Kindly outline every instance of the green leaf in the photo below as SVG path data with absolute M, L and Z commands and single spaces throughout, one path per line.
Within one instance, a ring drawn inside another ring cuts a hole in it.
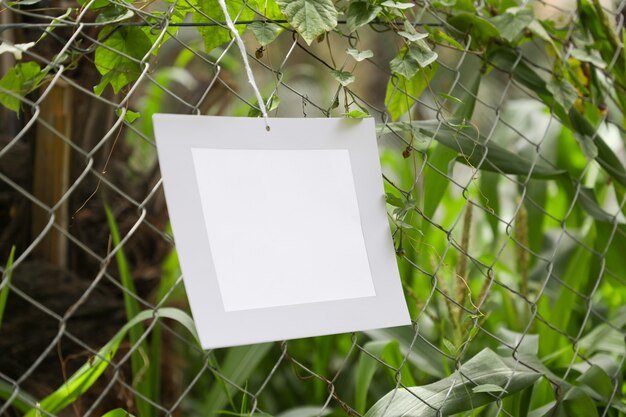
M 192 12 L 192 23 L 207 23 L 224 22 L 225 18 L 224 14 L 219 4 L 218 0 L 196 0 L 196 6 L 202 13 Z M 197 29 L 203 39 L 205 50 L 207 54 L 217 47 L 231 40 L 232 35 L 229 29 L 225 26 L 198 26 Z M 228 0 L 226 3 L 229 14 L 233 21 L 238 20 L 252 20 L 255 16 L 255 12 L 246 6 L 244 0 Z M 243 33 L 246 29 L 246 25 L 235 25 L 239 34 Z
M 547 88 L 553 96 L 556 101 L 563 106 L 566 111 L 569 111 L 578 98 L 578 92 L 567 80 L 563 79 L 557 80 L 558 79 L 553 79 L 547 83 Z
M 430 34 L 432 41 L 436 43 L 445 43 L 459 50 L 464 50 L 463 46 L 453 38 L 440 29 L 434 29 Z
M 431 64 L 437 59 L 438 55 L 433 51 L 430 48 L 426 42 L 422 40 L 418 40 L 410 44 L 409 53 L 413 59 L 417 62 L 419 66 L 423 68 Z
M 333 70 L 332 69 L 331 74 L 341 85 L 345 87 L 355 81 L 355 77 L 352 73 L 343 71 Z
M 398 2 L 390 0 L 385 1 L 381 5 L 385 7 L 397 9 L 404 10 L 411 8 L 415 6 L 415 4 L 411 3 L 402 2 Z
M 486 383 L 488 384 L 484 384 L 473 387 L 472 390 L 475 393 L 486 393 L 490 392 L 495 393 L 507 393 L 507 391 L 502 387 L 498 385 L 492 384 Z
M 514 7 L 515 8 L 510 8 L 504 13 L 491 19 L 491 21 L 498 30 L 503 38 L 510 42 L 514 41 L 534 19 L 533 13 L 530 9 Z
M 324 417 L 332 413 L 333 409 L 331 407 L 311 406 L 299 406 L 280 413 L 275 416 L 277 417 Z
M 456 356 L 458 352 L 458 350 L 457 348 L 451 341 L 444 337 L 442 340 L 442 342 L 448 353 L 454 356 Z
M 215 383 L 204 397 L 202 408 L 204 415 L 211 416 L 224 407 L 237 389 L 237 387 L 243 385 L 253 372 L 255 372 L 263 359 L 269 352 L 273 343 L 265 343 L 255 345 L 234 347 L 228 349 L 225 357 L 218 369 L 219 373 L 216 376 L 222 375 L 228 379 L 228 382 L 223 384 Z
M 96 10 L 110 5 L 112 3 L 108 0 L 96 0 L 90 5 L 89 9 L 92 10 Z M 90 3 L 91 0 L 77 0 L 78 2 L 81 6 L 85 6 Z
M 397 120 L 402 116 L 409 111 L 417 99 L 427 87 L 437 71 L 437 65 L 425 68 L 417 72 L 412 78 L 408 79 L 401 75 L 390 77 L 387 87 L 385 99 L 385 104 L 392 120 Z
M 121 408 L 117 408 L 117 409 L 112 410 L 103 415 L 102 417 L 135 417 L 127 411 Z
M 541 375 L 535 371 L 526 367 L 512 358 L 502 358 L 489 349 L 485 349 L 461 366 L 455 373 L 430 385 L 411 387 L 407 389 L 401 388 L 390 392 L 378 401 L 367 413 L 364 417 L 380 417 L 384 416 L 393 417 L 444 417 L 475 408 L 496 401 L 497 397 L 505 396 L 519 391 L 533 384 Z M 472 392 L 473 387 L 486 384 L 492 384 L 504 389 L 505 385 L 508 393 L 500 393 L 496 396 L 483 392 L 476 393 Z
M 577 387 L 573 387 L 568 390 L 563 399 L 563 400 L 557 407 L 564 410 L 567 417 L 598 417 L 598 411 L 594 402 L 583 390 Z M 558 412 L 552 415 L 560 415 Z
M 397 33 L 411 42 L 417 42 L 417 41 L 425 38 L 428 37 L 428 34 L 422 33 L 418 33 L 415 29 L 412 24 L 405 20 L 404 25 L 404 31 L 401 31 Z
M 32 405 L 37 403 L 36 399 L 27 393 L 26 393 L 24 389 L 15 385 L 11 384 L 0 378 L 0 399 L 7 401 L 12 398 L 11 406 L 22 413 L 27 413 L 31 409 Z M 16 391 L 18 393 L 15 395 Z
M 406 204 L 405 200 L 402 199 L 390 193 L 386 193 L 385 197 L 387 204 L 389 204 L 395 207 L 402 208 L 404 208 Z
M 450 17 L 447 22 L 462 33 L 469 33 L 472 38 L 472 47 L 479 48 L 487 44 L 490 39 L 497 38 L 499 34 L 498 29 L 489 21 L 473 13 L 465 13 L 465 12 Z
M 607 401 L 610 399 L 613 394 L 614 388 L 611 378 L 602 368 L 596 365 L 591 365 L 588 370 L 583 373 L 577 380 L 588 387 L 596 393 L 603 399 Z
M 141 114 L 137 112 L 131 110 L 127 110 L 127 108 L 124 112 L 122 109 L 117 109 L 116 112 L 117 116 L 122 116 L 123 113 L 124 115 L 124 119 L 126 123 L 131 124 L 140 117 L 141 117 Z
M 150 392 L 149 382 L 150 383 L 149 361 L 145 359 L 149 351 L 146 340 L 140 341 L 145 330 L 141 323 L 129 329 L 129 337 L 132 347 L 137 348 L 131 355 L 131 365 L 133 378 L 141 378 L 134 381 L 135 389 L 142 395 L 136 398 L 137 407 L 141 416 L 150 416 L 152 409 L 151 405 L 142 397 L 149 398 Z M 130 321 L 141 312 L 137 298 L 137 294 L 131 270 L 126 257 L 121 247 L 121 236 L 114 216 L 109 207 L 105 204 L 105 213 L 110 230 L 112 243 L 118 249 L 115 253 L 116 262 L 118 266 L 121 284 L 124 289 L 123 294 L 127 320 Z
M 193 319 L 181 310 L 173 308 L 160 308 L 162 309 L 142 311 L 120 329 L 116 335 L 79 369 L 62 385 L 55 391 L 40 402 L 38 407 L 30 410 L 24 417 L 37 417 L 40 410 L 53 414 L 57 413 L 73 403 L 95 383 L 111 363 L 122 341 L 130 329 L 144 321 L 160 318 L 168 318 L 176 321 L 187 329 L 199 343 L 199 339 L 194 326 Z
M 266 101 L 266 110 L 268 113 L 277 109 L 280 105 L 281 101 L 279 97 L 275 95 L 274 94 L 268 104 Z M 252 108 L 251 107 L 248 113 L 248 117 L 261 117 L 262 115 L 261 111 L 257 108 Z M 258 108 L 258 100 L 256 103 Z
M 99 33 L 99 40 L 104 40 L 103 45 L 99 45 L 96 49 L 95 54 L 95 64 L 97 69 L 102 76 L 101 82 L 94 89 L 96 94 L 101 95 L 107 85 L 110 84 L 116 94 L 124 87 L 138 78 L 142 71 L 139 61 L 146 55 L 152 46 L 152 42 L 143 30 L 139 27 L 121 27 L 114 29 L 107 27 Z
M 577 48 L 572 48 L 570 51 L 570 56 L 580 61 L 589 63 L 593 65 L 597 68 L 602 69 L 606 68 L 606 63 L 602 59 L 597 53 L 596 51 L 587 51 L 583 49 Z
M 115 5 L 111 5 L 104 10 L 99 12 L 96 18 L 96 23 L 109 24 L 119 22 L 133 17 L 135 13 L 127 8 Z
M 438 56 L 435 52 L 433 52 L 423 40 L 419 40 L 406 47 L 401 49 L 396 56 L 390 63 L 391 70 L 395 73 L 403 76 L 407 79 L 411 79 L 421 68 L 425 68 L 436 60 Z
M 319 36 L 335 28 L 337 24 L 337 11 L 332 0 L 277 0 L 276 2 L 287 20 L 291 25 L 303 38 L 309 45 Z
M 18 96 L 23 97 L 35 89 L 41 81 L 45 75 L 41 70 L 40 66 L 36 62 L 31 61 L 24 63 L 18 62 L 15 66 L 9 69 L 0 81 L 0 87 Z M 14 96 L 0 91 L 0 103 L 4 106 L 18 114 L 21 107 L 21 100 Z
M 268 19 L 273 20 L 284 20 L 285 18 L 282 12 L 278 6 L 275 0 L 257 0 L 256 2 L 257 10 L 264 16 Z M 251 2 L 248 3 L 252 6 Z
M 449 121 L 449 125 L 443 125 L 437 120 L 426 120 L 407 123 L 388 123 L 387 127 L 398 131 L 416 129 L 426 135 L 432 137 L 440 143 L 460 153 L 458 161 L 465 163 L 483 170 L 518 175 L 530 176 L 537 178 L 555 178 L 565 174 L 563 170 L 556 169 L 541 161 L 534 162 L 517 153 L 511 152 L 492 141 L 487 141 L 485 137 L 479 134 L 474 127 L 463 124 L 458 120 Z M 453 122 L 458 125 L 456 127 L 450 126 Z
M 369 23 L 375 19 L 382 10 L 381 7 L 367 1 L 351 1 L 346 13 L 347 15 L 347 24 L 349 32 L 353 32 L 359 28 Z
M 435 144 L 429 151 L 427 155 L 426 166 L 423 173 L 424 181 L 424 206 L 423 211 L 425 216 L 432 219 L 435 212 L 445 193 L 449 183 L 449 174 L 456 158 L 459 155 L 457 151 L 441 144 Z
M 369 50 L 360 51 L 356 49 L 348 48 L 350 49 L 346 49 L 346 53 L 352 57 L 357 61 L 360 62 L 368 58 L 370 58 L 374 56 L 373 51 Z
M 3 286 L 0 290 L 0 329 L 2 326 L 2 322 L 5 309 L 9 292 L 9 286 L 11 282 L 12 275 L 13 269 L 12 270 L 13 265 L 15 250 L 15 246 L 12 246 L 7 263 L 5 267 L 4 273 L 2 274 L 0 282 Z
M 348 118 L 353 118 L 358 119 L 367 118 L 371 116 L 368 113 L 361 110 L 353 110 L 349 112 L 344 114 L 344 116 Z
M 390 63 L 390 67 L 391 71 L 397 74 L 402 76 L 407 79 L 411 79 L 420 69 L 419 65 L 412 57 L 409 53 L 408 48 L 402 48 L 394 59 Z
M 247 25 L 261 46 L 266 46 L 273 42 L 282 32 L 283 28 L 276 24 L 269 22 L 263 22 L 257 21 Z
M 597 149 L 597 153 L 596 160 L 609 175 L 623 186 L 626 186 L 626 169 L 619 158 L 609 146 L 597 130 L 583 115 L 574 108 L 571 108 L 569 112 L 569 119 L 573 129 L 581 141 L 588 141 L 594 144 Z
M 365 352 L 361 352 L 357 366 L 355 392 L 355 409 L 361 414 L 365 412 L 367 404 L 367 396 L 369 388 L 377 369 L 385 369 L 386 367 L 380 363 L 382 362 L 396 369 L 400 368 L 400 376 L 403 384 L 408 385 L 415 384 L 407 364 L 402 365 L 404 361 L 404 357 L 397 340 L 377 340 L 366 343 L 363 348 Z M 390 370 L 394 375 L 396 370 Z

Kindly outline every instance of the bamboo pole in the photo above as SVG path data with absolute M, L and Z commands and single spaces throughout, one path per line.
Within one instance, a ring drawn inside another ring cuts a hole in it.
M 55 133 L 39 123 L 36 134 L 34 164 L 33 195 L 45 204 L 51 207 L 59 202 L 69 186 L 70 164 L 70 146 Z M 71 138 L 72 112 L 72 91 L 69 85 L 59 79 L 41 105 L 40 117 L 53 127 L 66 138 Z M 64 269 L 67 264 L 68 243 L 66 238 L 53 227 L 43 238 L 36 248 L 35 253 L 40 260 Z M 39 235 L 49 221 L 49 213 L 35 206 L 32 216 L 32 233 L 34 239 Z M 55 212 L 55 222 L 62 230 L 67 230 L 69 224 L 68 203 L 62 203 Z

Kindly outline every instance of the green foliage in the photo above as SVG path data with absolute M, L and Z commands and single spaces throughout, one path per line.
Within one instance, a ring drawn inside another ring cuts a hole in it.
M 269 22 L 254 22 L 247 27 L 250 29 L 261 46 L 266 46 L 275 41 L 278 36 L 282 33 L 283 29 L 279 25 Z
M 161 318 L 168 318 L 174 320 L 185 327 L 195 338 L 199 342 L 192 319 L 187 314 L 180 310 L 172 308 L 164 308 L 157 310 L 148 310 L 140 312 L 125 324 L 114 337 L 68 379 L 62 386 L 39 402 L 37 408 L 32 408 L 24 417 L 34 417 L 41 411 L 55 414 L 72 404 L 98 380 L 111 363 L 117 352 L 122 341 L 130 330 L 135 326 L 145 321 Z
M 411 109 L 416 100 L 428 86 L 437 71 L 437 65 L 435 64 L 430 67 L 425 68 L 420 70 L 412 77 L 408 79 L 401 75 L 390 78 L 387 88 L 385 100 L 385 104 L 392 120 L 398 120 Z
M 9 293 L 9 287 L 11 282 L 14 257 L 15 251 L 15 247 L 13 246 L 10 253 L 7 263 L 5 267 L 5 271 L 2 275 L 1 284 L 2 282 L 2 287 L 0 290 L 0 331 L 2 326 L 2 321 L 4 314 Z
M 225 18 L 224 14 L 217 0 L 194 0 L 193 3 L 197 11 L 192 12 L 192 21 L 195 23 L 207 23 L 224 22 Z M 208 53 L 217 47 L 231 40 L 231 32 L 224 26 L 219 25 L 215 26 L 198 26 L 197 28 L 204 42 L 205 50 Z M 243 0 L 234 0 L 226 2 L 231 19 L 252 20 L 255 15 L 254 11 L 246 7 Z M 240 25 L 236 27 L 239 33 L 243 33 L 247 27 Z
M 462 365 L 454 374 L 431 384 L 418 387 L 411 387 L 406 390 L 393 391 L 382 398 L 367 412 L 366 417 L 390 416 L 423 417 L 448 416 L 492 402 L 496 399 L 520 391 L 534 383 L 541 375 L 534 370 L 523 366 L 517 363 L 511 358 L 502 358 L 489 349 L 485 349 Z M 500 391 L 496 395 L 492 395 L 496 385 Z M 485 390 L 486 383 L 489 389 Z
M 268 46 L 298 35 L 327 66 L 310 76 L 339 92 L 324 115 L 391 120 L 378 131 L 392 132 L 402 147 L 382 150 L 387 205 L 403 284 L 416 328 L 374 330 L 353 337 L 332 336 L 292 342 L 272 350 L 271 343 L 213 351 L 201 359 L 189 359 L 189 367 L 198 373 L 207 365 L 211 375 L 202 376 L 181 407 L 184 413 L 249 415 L 254 388 L 263 386 L 263 395 L 254 398 L 255 413 L 287 410 L 278 417 L 340 416 L 339 398 L 365 416 L 492 416 L 618 416 L 624 414 L 624 358 L 626 225 L 623 217 L 617 215 L 626 194 L 626 171 L 619 150 L 626 118 L 626 58 L 623 48 L 626 31 L 619 32 L 599 1 L 579 0 L 575 18 L 565 26 L 511 0 L 488 0 L 479 8 L 470 0 L 441 0 L 430 3 L 427 11 L 415 2 L 364 0 L 345 2 L 329 0 L 227 1 L 229 13 L 234 20 L 255 20 L 236 29 L 259 47 L 258 60 Z M 169 34 L 156 44 L 156 30 L 166 12 L 130 10 L 123 2 L 96 0 L 90 6 L 102 26 L 93 58 L 101 78 L 93 90 L 100 96 L 110 84 L 114 93 L 123 97 L 145 69 L 154 81 L 136 90 L 141 97 L 116 114 L 135 130 L 124 137 L 133 150 L 129 163 L 137 172 L 150 172 L 155 163 L 154 149 L 142 138 L 152 135 L 152 114 L 167 110 L 167 91 L 198 89 L 194 53 L 185 49 L 166 67 L 151 68 Z M 156 317 L 174 318 L 193 332 L 190 318 L 177 310 L 140 311 L 128 260 L 120 247 L 115 254 L 128 324 L 60 388 L 40 401 L 40 409 L 56 414 L 80 398 L 105 372 L 125 337 L 136 350 L 130 355 L 134 390 L 157 403 L 161 390 L 162 326 L 155 322 L 147 336 L 144 322 Z M 62 62 L 69 71 L 77 65 L 92 65 L 73 49 L 44 68 L 34 59 L 39 44 L 3 45 L 0 51 L 16 62 L 0 79 L 0 104 L 19 114 L 22 100 L 48 81 Z M 170 22 L 195 22 L 208 59 L 214 59 L 232 39 L 217 0 L 165 1 L 172 10 Z M 157 303 L 184 300 L 176 251 L 171 252 L 162 266 L 162 280 L 153 295 Z M 366 105 L 359 89 L 373 66 L 387 71 L 384 109 Z M 0 396 L 29 417 L 37 416 L 33 398 L 0 378 Z M 281 72 L 265 92 L 271 111 L 291 103 L 278 85 L 292 74 Z M 137 397 L 131 411 L 141 417 L 157 415 L 150 403 Z M 241 70 L 227 52 L 219 63 L 238 80 Z M 114 217 L 106 210 L 114 248 L 122 242 Z M 539 105 L 524 120 L 520 97 Z M 551 124 L 535 139 L 530 133 L 545 119 Z M 369 44 L 371 29 L 383 33 L 381 44 Z M 0 325 L 8 291 L 8 284 L 0 292 Z M 155 25 L 151 29 L 126 24 L 141 18 Z M 259 109 L 246 105 L 241 115 L 260 116 Z M 116 408 L 105 417 L 124 417 L 128 411 Z M 75 19 L 77 10 L 71 9 L 57 21 Z M 459 173 L 472 172 L 467 184 L 458 180 Z M 444 25 L 427 26 L 431 14 Z M 499 102 L 501 86 L 507 85 L 505 102 Z M 346 50 L 345 61 L 336 60 L 338 51 Z M 277 356 L 290 365 L 274 367 Z M 9 2 L 21 7 L 38 1 Z M 484 121 L 498 105 L 494 120 Z M 481 207 L 467 218 L 468 207 Z
M 100 83 L 94 87 L 94 92 L 100 96 L 103 92 L 105 87 L 110 84 L 115 94 L 130 83 L 138 79 L 142 71 L 140 62 L 152 47 L 152 42 L 144 30 L 138 27 L 123 27 L 121 28 L 106 28 L 100 32 L 99 39 L 103 44 L 97 48 L 95 54 L 95 65 L 102 77 Z
M 276 2 L 287 20 L 309 45 L 319 36 L 335 28 L 337 24 L 337 11 L 332 0 L 277 0 Z
M 347 11 L 347 23 L 349 31 L 353 32 L 373 21 L 382 11 L 382 7 L 372 2 L 366 1 L 351 1 Z
M 351 73 L 346 71 L 342 71 L 332 70 L 331 74 L 344 88 L 355 81 L 355 76 Z
M 40 66 L 35 62 L 31 61 L 29 62 L 18 62 L 14 67 L 10 68 L 0 81 L 0 88 L 9 91 L 5 92 L 0 91 L 0 104 L 17 113 L 20 111 L 22 102 L 18 97 L 25 96 L 35 89 L 45 75 L 41 70 Z
M 105 212 L 111 233 L 112 242 L 117 249 L 115 256 L 122 286 L 124 290 L 123 295 L 127 319 L 129 322 L 140 313 L 141 308 L 137 299 L 137 294 L 127 259 L 120 245 L 121 241 L 121 237 L 113 214 L 109 207 L 105 205 Z M 148 357 L 149 348 L 147 342 L 142 340 L 145 329 L 141 322 L 129 329 L 129 338 L 132 346 L 135 350 L 131 356 L 131 365 L 134 379 L 133 384 L 140 395 L 149 398 L 153 392 L 150 386 L 152 366 L 143 359 Z M 140 417 L 152 416 L 152 408 L 146 400 L 138 396 L 136 402 Z M 154 343 L 160 344 L 160 340 L 153 340 Z M 152 357 L 153 361 L 158 361 L 158 357 Z

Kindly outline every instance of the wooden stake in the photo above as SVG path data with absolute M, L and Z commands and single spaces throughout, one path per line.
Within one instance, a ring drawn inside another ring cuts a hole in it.
M 70 162 L 70 146 L 56 134 L 41 124 L 38 124 L 35 147 L 33 190 L 34 196 L 46 205 L 53 206 L 58 203 L 69 186 Z M 66 138 L 71 138 L 72 111 L 72 90 L 66 82 L 59 79 L 46 98 L 41 104 L 41 109 L 40 117 Z M 45 236 L 35 249 L 35 253 L 40 260 L 62 268 L 66 267 L 68 246 L 67 239 L 57 230 L 53 227 Z M 34 239 L 40 234 L 49 220 L 49 214 L 36 206 L 33 210 L 32 223 L 32 233 Z M 69 223 L 68 206 L 65 202 L 55 212 L 55 223 L 62 229 L 67 229 Z

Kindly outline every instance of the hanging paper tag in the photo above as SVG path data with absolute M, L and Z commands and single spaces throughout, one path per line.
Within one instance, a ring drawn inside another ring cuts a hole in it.
M 410 320 L 402 290 L 388 223 L 373 119 L 271 119 L 271 131 L 266 131 L 263 119 L 200 116 L 154 115 L 154 125 L 164 189 L 188 297 L 203 347 L 211 348 L 297 338 L 410 324 Z

